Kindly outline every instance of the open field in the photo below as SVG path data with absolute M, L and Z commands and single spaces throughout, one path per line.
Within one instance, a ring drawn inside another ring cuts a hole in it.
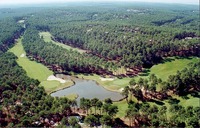
M 44 87 L 47 93 L 54 92 L 52 91 L 58 90 L 62 88 L 67 87 L 74 84 L 73 83 L 72 81 L 65 82 L 67 83 L 62 84 L 58 81 L 47 81 L 47 78 L 52 75 L 53 75 L 53 72 L 43 65 L 34 61 L 29 60 L 25 55 L 25 52 L 22 45 L 21 39 L 18 39 L 18 41 L 14 47 L 9 50 L 9 52 L 11 52 L 15 54 L 18 57 L 17 62 L 26 72 L 29 77 L 35 79 L 39 80 L 41 82 L 40 85 Z M 23 55 L 25 56 L 22 56 Z
M 189 96 L 188 94 L 186 99 L 181 98 L 183 97 L 173 96 L 173 97 L 177 99 L 178 101 L 179 99 L 179 103 L 178 104 L 183 106 L 186 107 L 191 106 L 196 107 L 200 106 L 200 99 L 198 97 L 194 97 L 190 95 Z
M 56 42 L 51 39 L 52 35 L 48 32 L 40 32 L 39 35 L 42 36 L 45 42 L 51 42 L 66 49 L 70 50 L 70 49 L 80 52 L 78 53 L 83 53 L 87 51 L 80 49 L 71 47 L 71 46 L 58 42 Z
M 127 100 L 123 100 L 121 101 L 112 103 L 117 106 L 118 106 L 119 112 L 117 113 L 117 117 L 121 117 L 119 118 L 125 117 L 126 113 L 127 108 L 128 110 L 128 105 L 126 101 Z
M 18 57 L 17 62 L 20 66 L 22 66 L 25 71 L 26 71 L 28 76 L 32 78 L 37 79 L 41 82 L 47 80 L 47 77 L 54 74 L 53 73 L 53 72 L 48 69 L 48 68 L 41 64 L 34 61 L 30 61 L 26 56 L 22 57 L 19 57 L 23 54 L 25 54 L 25 52 L 22 45 L 21 40 L 22 39 L 19 39 L 17 44 L 11 49 L 8 51 L 12 52 Z
M 179 71 L 180 71 L 184 69 L 186 67 L 187 67 L 188 64 L 192 62 L 196 62 L 200 59 L 196 57 L 184 58 L 177 59 L 174 57 L 170 57 L 172 58 L 166 58 L 171 60 L 169 61 L 167 61 L 163 63 L 156 65 L 153 66 L 150 70 L 150 74 L 156 74 L 157 77 L 160 78 L 165 81 L 170 75 L 175 75 L 179 69 Z
M 190 106 L 196 107 L 200 106 L 200 99 L 196 97 L 194 98 L 195 97 L 190 97 L 190 99 L 185 100 L 181 100 L 179 104 L 185 107 Z
M 159 78 L 160 78 L 164 81 L 166 81 L 170 75 L 174 75 L 178 72 L 176 71 L 180 71 L 182 70 L 186 67 L 187 67 L 189 63 L 193 62 L 197 62 L 200 58 L 196 57 L 185 58 L 181 58 L 169 57 L 171 58 L 166 58 L 165 62 L 152 66 L 147 73 L 141 73 L 139 76 L 135 77 L 136 81 L 140 78 L 148 78 L 150 74 L 154 74 Z

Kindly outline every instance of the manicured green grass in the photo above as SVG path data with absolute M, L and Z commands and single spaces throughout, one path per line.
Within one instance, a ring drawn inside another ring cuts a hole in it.
M 183 99 L 183 98 L 176 95 L 172 95 L 173 98 L 179 100 L 179 103 L 178 104 L 186 108 L 186 107 L 191 106 L 196 107 L 200 106 L 200 99 L 196 97 L 190 96 L 192 95 L 187 95 L 188 99 Z M 163 100 L 165 101 L 161 101 L 159 102 L 163 102 L 166 107 L 167 107 L 167 111 L 166 114 L 168 119 L 170 119 L 170 117 L 171 117 L 173 113 L 170 112 L 170 106 L 173 104 L 168 103 L 168 100 Z M 158 104 L 157 104 L 154 102 L 148 102 L 151 106 L 154 105 L 158 106 L 159 107 L 163 106 Z
M 184 69 L 184 68 L 188 66 L 189 63 L 194 62 L 196 62 L 200 59 L 196 57 L 187 58 L 183 58 L 177 59 L 174 57 L 172 57 L 167 59 L 171 59 L 171 61 L 165 62 L 161 64 L 155 65 L 150 69 L 150 74 L 156 74 L 157 77 L 162 79 L 163 80 L 167 80 L 170 75 L 175 75 L 179 69 L 179 71 L 180 71 Z
M 71 81 L 67 81 L 66 83 L 62 83 L 62 85 L 60 82 L 56 81 L 52 80 L 54 81 L 43 81 L 40 83 L 41 84 L 39 85 L 44 87 L 46 92 L 49 94 L 56 91 L 61 90 L 65 88 L 69 87 L 73 85 L 73 82 Z
M 128 85 L 129 85 L 129 80 L 130 82 L 131 78 L 121 78 L 123 79 L 116 78 L 112 81 L 101 81 L 101 76 L 97 75 L 93 75 L 92 73 L 92 75 L 88 75 L 78 74 L 77 76 L 80 78 L 82 78 L 96 81 L 98 83 L 104 87 L 105 88 L 112 91 L 119 91 L 119 89 L 120 89 Z
M 41 82 L 47 80 L 48 76 L 52 75 L 54 73 L 52 72 L 47 68 L 41 64 L 31 61 L 28 60 L 28 58 L 19 58 L 21 59 L 17 59 L 19 60 L 17 61 L 19 65 L 23 67 L 23 68 L 27 73 L 28 76 L 32 78 L 37 79 Z
M 187 100 L 182 100 L 179 104 L 185 107 L 189 106 L 198 107 L 200 106 L 200 99 L 199 98 L 195 98 L 193 97 Z
M 23 53 L 24 55 L 26 54 L 23 48 L 22 44 L 21 39 L 18 39 L 18 41 L 14 47 L 9 50 L 9 52 L 11 52 L 15 54 L 18 57 L 17 62 L 26 72 L 29 77 L 35 79 L 39 80 L 41 82 L 40 85 L 44 87 L 47 93 L 54 92 L 52 91 L 58 90 L 62 88 L 67 87 L 74 84 L 72 83 L 74 82 L 70 81 L 64 84 L 60 84 L 60 82 L 58 81 L 47 81 L 47 78 L 51 75 L 53 75 L 53 72 L 43 65 L 34 61 L 29 60 L 26 56 L 22 57 L 21 56 Z
M 22 39 L 19 39 L 17 44 L 11 49 L 8 51 L 12 52 L 18 57 L 17 62 L 20 66 L 22 66 L 25 71 L 26 71 L 28 76 L 32 78 L 37 79 L 41 82 L 47 80 L 48 76 L 53 75 L 53 72 L 48 69 L 48 68 L 41 64 L 34 61 L 30 61 L 26 56 L 22 57 L 19 57 L 23 54 L 25 54 L 25 52 L 22 45 L 21 40 Z
M 57 89 L 57 87 L 61 85 L 60 82 L 56 81 L 43 81 L 40 83 L 41 84 L 39 85 L 44 87 L 46 92 L 49 94 Z
M 48 32 L 40 32 L 39 35 L 42 36 L 45 42 L 51 42 L 66 49 L 70 50 L 70 49 L 80 52 L 78 53 L 83 53 L 87 51 L 80 49 L 71 47 L 71 46 L 58 42 L 56 42 L 51 39 L 52 35 Z
M 117 117 L 121 117 L 119 118 L 125 117 L 126 113 L 127 108 L 128 110 L 128 105 L 126 101 L 127 100 L 123 100 L 121 101 L 112 103 L 117 106 L 118 106 L 119 112 L 117 113 Z
M 78 95 L 76 94 L 70 94 L 65 96 L 63 96 L 71 100 L 74 100 L 78 98 Z
M 200 99 L 198 97 L 194 97 L 190 95 L 187 95 L 187 99 L 184 99 L 181 97 L 174 95 L 173 98 L 175 98 L 179 100 L 180 102 L 178 104 L 185 107 L 190 106 L 191 106 L 195 107 L 200 106 Z
M 185 58 L 181 58 L 169 57 L 171 58 L 166 58 L 166 60 L 170 60 L 171 61 L 167 61 L 153 66 L 148 70 L 150 71 L 146 73 L 148 75 L 144 75 L 145 73 L 140 73 L 142 74 L 136 77 L 135 78 L 136 82 L 139 78 L 147 78 L 151 75 L 149 74 L 154 74 L 159 78 L 160 78 L 164 81 L 166 81 L 170 75 L 174 75 L 178 72 L 176 71 L 180 71 L 187 67 L 189 63 L 193 62 L 197 62 L 200 58 L 196 57 Z

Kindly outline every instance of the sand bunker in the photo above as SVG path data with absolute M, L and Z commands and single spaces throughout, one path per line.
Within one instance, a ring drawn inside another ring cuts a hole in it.
M 48 81 L 52 81 L 55 80 L 60 82 L 61 83 L 66 83 L 66 80 L 64 80 L 60 78 L 58 78 L 53 75 L 49 76 L 47 79 Z
M 18 23 L 24 23 L 26 21 L 24 20 L 19 20 Z
M 21 54 L 20 57 L 25 57 L 25 54 Z
M 125 89 L 123 88 L 119 89 L 119 91 L 121 92 Z
M 113 81 L 115 79 L 113 78 L 100 78 L 102 82 L 103 81 Z

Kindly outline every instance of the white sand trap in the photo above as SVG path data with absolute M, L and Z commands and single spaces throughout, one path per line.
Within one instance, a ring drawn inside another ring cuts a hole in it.
M 66 80 L 64 80 L 60 78 L 58 78 L 53 75 L 49 76 L 47 79 L 48 81 L 52 81 L 55 80 L 60 82 L 61 83 L 66 83 Z
M 20 57 L 25 57 L 25 54 L 21 54 Z
M 26 21 L 24 20 L 19 20 L 18 23 L 24 23 Z
M 119 91 L 121 92 L 125 89 L 123 88 L 119 89 Z
M 103 77 L 99 78 L 102 80 L 100 81 L 113 81 L 115 79 L 113 78 L 101 78 Z

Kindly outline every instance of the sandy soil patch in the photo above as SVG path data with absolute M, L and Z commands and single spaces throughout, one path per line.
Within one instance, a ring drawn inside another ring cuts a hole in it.
M 25 57 L 25 54 L 21 54 L 20 57 Z
M 24 20 L 19 20 L 18 23 L 24 23 L 26 21 Z
M 101 76 L 100 80 L 103 81 L 113 81 L 115 79 L 113 78 L 102 78 Z
M 64 80 L 60 78 L 58 78 L 53 75 L 50 76 L 46 79 L 49 81 L 55 80 L 60 82 L 61 83 L 66 83 L 66 80 Z
M 121 92 L 125 89 L 123 88 L 119 89 L 119 91 Z

